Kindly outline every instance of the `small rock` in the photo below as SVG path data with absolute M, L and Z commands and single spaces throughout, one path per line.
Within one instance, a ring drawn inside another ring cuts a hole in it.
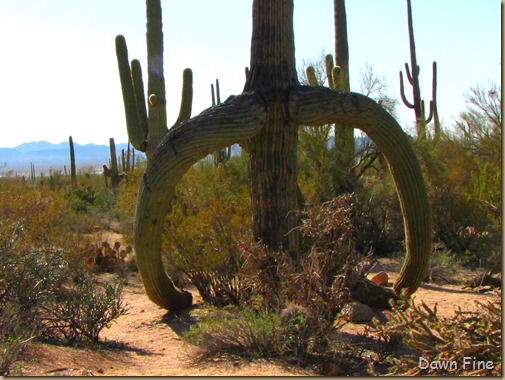
M 378 285 L 382 286 L 386 286 L 388 283 L 389 277 L 387 273 L 383 271 L 382 271 L 380 272 L 379 272 L 371 278 L 371 281 Z
M 352 322 L 367 322 L 371 321 L 374 316 L 372 309 L 367 305 L 356 302 L 353 302 L 346 304 L 342 310 L 341 314 L 347 317 Z

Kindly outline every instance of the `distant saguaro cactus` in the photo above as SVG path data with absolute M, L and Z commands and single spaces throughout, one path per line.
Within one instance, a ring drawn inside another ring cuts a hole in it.
M 147 27 L 148 95 L 148 107 L 147 111 L 140 61 L 133 60 L 130 67 L 125 37 L 119 34 L 116 38 L 116 51 L 125 111 L 126 121 L 129 138 L 134 148 L 146 153 L 148 160 L 152 153 L 168 132 L 167 125 L 165 87 L 165 81 L 163 71 L 163 47 L 162 16 L 160 0 L 146 0 Z M 185 69 L 183 73 L 183 84 L 182 97 L 179 115 L 174 125 L 175 127 L 191 116 L 192 98 L 192 69 Z
M 329 89 L 350 93 L 349 52 L 347 34 L 347 27 L 345 5 L 345 0 L 334 0 L 335 54 L 336 65 L 332 54 L 325 55 L 325 66 L 328 85 Z M 336 171 L 333 180 L 333 184 L 336 194 L 354 191 L 355 181 L 355 176 L 353 171 L 355 154 L 354 130 L 351 128 L 347 128 L 345 124 L 340 123 L 334 125 L 335 167 Z M 306 70 L 306 74 L 310 85 L 315 86 L 320 85 L 316 79 L 314 67 L 309 66 Z
M 419 78 L 420 68 L 417 63 L 413 26 L 411 0 L 407 0 L 408 25 L 409 35 L 410 56 L 411 60 L 411 70 L 406 62 L 405 66 L 407 78 L 412 87 L 413 95 L 413 101 L 411 104 L 407 99 L 405 93 L 403 75 L 400 70 L 400 94 L 403 102 L 409 109 L 414 109 L 416 121 L 416 131 L 419 139 L 425 139 L 427 136 L 426 127 L 433 118 L 434 124 L 434 136 L 437 140 L 440 135 L 440 126 L 438 114 L 436 98 L 437 84 L 437 71 L 436 62 L 433 63 L 432 99 L 430 102 L 430 108 L 428 116 L 426 118 L 425 104 L 421 97 Z
M 72 136 L 69 136 L 69 142 L 70 156 L 70 160 L 71 178 L 72 186 L 75 186 L 77 182 L 76 175 L 76 171 L 75 154 Z
M 228 148 L 221 149 L 213 153 L 214 162 L 215 166 L 224 165 L 231 157 L 231 146 L 226 147 Z M 220 91 L 219 81 L 220 80 L 216 79 L 216 84 L 215 89 L 213 84 L 211 84 L 211 91 L 212 107 L 214 107 L 221 104 Z
M 105 177 L 106 186 L 108 187 L 108 180 L 110 180 L 110 184 L 111 188 L 115 188 L 119 185 L 120 181 L 120 177 L 119 173 L 116 152 L 115 143 L 113 138 L 110 138 L 109 142 L 110 148 L 110 169 L 104 163 L 103 168 L 103 173 Z

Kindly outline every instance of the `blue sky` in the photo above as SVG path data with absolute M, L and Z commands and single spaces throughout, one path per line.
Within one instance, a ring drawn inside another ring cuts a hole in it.
M 54 143 L 66 141 L 71 134 L 76 142 L 106 144 L 111 136 L 118 142 L 127 142 L 124 114 L 113 38 L 122 33 L 127 41 L 130 59 L 137 57 L 146 68 L 145 25 L 145 2 L 141 0 L 0 0 L 0 127 L 2 131 L 1 147 L 12 147 L 24 142 L 46 140 Z M 501 83 L 501 2 L 497 0 L 412 0 L 417 57 L 421 70 L 421 88 L 423 99 L 431 100 L 432 61 L 438 61 L 438 107 L 441 120 L 448 127 L 465 107 L 463 93 L 475 84 Z M 244 68 L 249 65 L 252 0 L 162 0 L 165 42 L 165 72 L 167 91 L 169 126 L 176 120 L 179 107 L 183 69 L 190 66 L 194 74 L 193 116 L 211 105 L 210 86 L 218 77 L 221 85 L 221 98 L 240 93 L 244 83 Z M 350 53 L 351 90 L 359 91 L 359 78 L 367 63 L 372 66 L 376 74 L 385 78 L 389 85 L 388 95 L 399 98 L 399 72 L 409 60 L 406 0 L 348 0 L 346 4 Z M 333 0 L 294 0 L 296 57 L 298 66 L 305 59 L 315 59 L 323 52 L 334 53 Z M 398 108 L 399 122 L 407 128 L 412 125 L 414 113 L 401 104 Z M 412 98 L 407 86 L 407 98 Z

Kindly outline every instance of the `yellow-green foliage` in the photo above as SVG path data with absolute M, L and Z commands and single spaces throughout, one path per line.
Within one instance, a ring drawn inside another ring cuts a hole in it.
M 22 251 L 35 246 L 54 245 L 57 240 L 60 244 L 69 236 L 68 231 L 69 227 L 64 217 L 65 214 L 70 213 L 67 202 L 65 201 L 63 191 L 52 191 L 42 188 L 32 188 L 14 179 L 3 179 L 0 185 L 0 241 L 4 244 L 8 243 L 8 238 L 14 233 L 16 237 L 17 251 Z
M 194 166 L 183 178 L 176 190 L 176 196 L 166 226 L 166 232 L 164 244 L 165 257 L 169 264 L 169 271 L 177 278 L 181 272 L 189 276 L 204 298 L 218 296 L 213 292 L 221 292 L 217 289 L 209 290 L 202 282 L 212 282 L 222 277 L 221 283 L 212 285 L 213 288 L 225 286 L 225 282 L 235 282 L 240 263 L 239 241 L 249 238 L 251 229 L 251 216 L 249 196 L 247 184 L 246 161 L 241 157 L 232 157 L 225 166 L 215 166 L 209 161 L 205 160 Z M 238 292 L 238 286 L 234 283 L 233 288 Z

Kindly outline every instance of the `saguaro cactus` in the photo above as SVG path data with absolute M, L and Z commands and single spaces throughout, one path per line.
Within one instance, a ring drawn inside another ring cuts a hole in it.
M 295 66 L 292 0 L 254 0 L 250 71 L 241 94 L 205 111 L 171 130 L 150 157 L 139 191 L 134 229 L 134 240 L 138 266 L 146 292 L 152 301 L 160 306 L 171 310 L 189 307 L 193 301 L 190 293 L 177 289 L 165 272 L 161 258 L 162 238 L 164 220 L 170 209 L 176 185 L 194 163 L 221 148 L 240 142 L 247 145 L 249 154 L 250 189 L 255 239 L 263 241 L 271 250 L 282 249 L 289 252 L 296 260 L 299 247 L 295 232 L 298 220 L 292 215 L 298 204 L 296 154 L 298 125 L 312 126 L 337 123 L 349 128 L 360 128 L 374 141 L 388 162 L 399 196 L 405 224 L 407 258 L 394 288 L 396 294 L 405 288 L 407 295 L 415 292 L 425 275 L 431 248 L 431 221 L 429 204 L 420 166 L 409 139 L 394 118 L 373 100 L 357 93 L 335 91 L 322 87 L 301 86 L 298 81 Z
M 76 175 L 76 171 L 75 154 L 72 136 L 69 136 L 69 142 L 70 158 L 70 162 L 71 180 L 72 186 L 75 186 L 77 182 Z
M 104 163 L 103 168 L 103 173 L 105 177 L 106 187 L 109 179 L 111 188 L 117 188 L 120 182 L 120 177 L 119 173 L 116 153 L 115 142 L 113 138 L 110 138 L 109 142 L 110 148 L 110 169 Z
M 345 6 L 345 0 L 334 0 L 335 51 L 335 64 L 332 54 L 325 55 L 325 64 L 328 86 L 331 89 L 350 93 L 349 57 L 349 53 L 347 33 L 347 22 Z M 336 174 L 333 179 L 335 192 L 338 194 L 345 192 L 351 192 L 354 190 L 355 178 L 352 168 L 354 167 L 355 147 L 354 132 L 352 128 L 347 128 L 342 124 L 335 124 L 334 129 L 335 162 Z M 318 85 L 315 75 L 315 71 L 313 67 L 308 67 L 306 72 L 309 82 L 313 87 Z
M 146 105 L 141 67 L 139 60 L 133 60 L 129 65 L 127 47 L 125 38 L 121 35 L 116 36 L 116 51 L 125 111 L 126 120 L 129 139 L 135 149 L 145 152 L 148 159 L 167 133 L 166 101 L 165 92 L 165 83 L 163 71 L 163 48 L 162 15 L 160 0 L 146 0 L 147 32 L 148 87 L 147 91 L 148 107 L 146 111 Z M 191 116 L 192 94 L 192 73 L 190 69 L 185 69 L 183 73 L 183 87 L 181 104 L 179 116 L 174 125 L 175 127 Z
M 440 134 L 440 126 L 438 114 L 436 98 L 437 84 L 437 73 L 436 62 L 433 63 L 432 99 L 430 102 L 430 108 L 428 117 L 426 117 L 424 100 L 421 99 L 421 95 L 419 79 L 420 68 L 417 63 L 413 26 L 411 0 L 407 0 L 408 25 L 409 35 L 410 56 L 411 60 L 411 70 L 406 62 L 405 67 L 407 78 L 412 87 L 413 95 L 413 101 L 411 104 L 407 99 L 405 93 L 403 75 L 400 70 L 400 94 L 403 102 L 409 109 L 414 109 L 416 121 L 416 131 L 419 139 L 426 139 L 426 127 L 433 118 L 434 122 L 434 135 L 437 140 Z

